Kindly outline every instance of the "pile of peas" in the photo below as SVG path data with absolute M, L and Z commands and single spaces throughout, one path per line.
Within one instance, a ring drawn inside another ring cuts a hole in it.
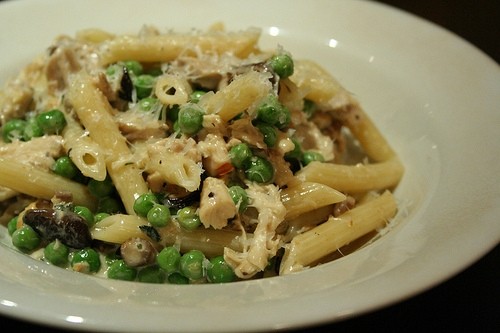
M 37 116 L 29 114 L 26 119 L 12 119 L 6 122 L 2 127 L 2 138 L 5 143 L 10 143 L 15 140 L 28 141 L 36 137 L 41 137 L 44 135 L 60 134 L 66 125 L 66 120 L 62 111 L 58 109 L 52 109 L 37 115 Z
M 232 269 L 225 261 L 222 255 L 208 258 L 200 250 L 191 250 L 182 254 L 175 246 L 167 246 L 157 253 L 155 263 L 142 267 L 132 267 L 127 265 L 120 255 L 115 253 L 107 255 L 104 259 L 107 265 L 105 273 L 108 278 L 113 279 L 151 283 L 187 284 L 194 283 L 222 283 L 235 281 L 236 277 Z M 57 239 L 46 244 L 43 250 L 43 259 L 54 265 L 87 274 L 99 272 L 102 266 L 101 254 L 95 249 L 89 247 L 81 249 L 72 249 Z M 145 193 L 137 198 L 134 204 L 134 210 L 140 216 L 145 217 L 153 227 L 163 227 L 170 223 L 172 216 L 170 208 L 160 203 L 157 196 L 151 193 Z M 29 253 L 39 248 L 44 243 L 39 234 L 31 227 L 25 224 L 18 228 L 18 217 L 16 216 L 8 222 L 8 231 L 12 238 L 12 242 L 14 246 L 25 253 Z M 198 227 L 201 223 L 195 206 L 186 206 L 174 213 L 180 226 L 188 230 L 192 230 Z M 111 214 L 102 212 L 94 215 L 88 208 L 81 206 L 73 206 L 72 210 L 83 218 L 89 227 Z M 237 186 L 232 188 L 235 193 L 232 199 L 240 204 L 240 209 L 246 208 L 248 201 L 245 190 Z M 92 186 L 94 191 L 98 190 L 102 194 L 110 193 L 112 184 L 108 181 L 102 181 Z

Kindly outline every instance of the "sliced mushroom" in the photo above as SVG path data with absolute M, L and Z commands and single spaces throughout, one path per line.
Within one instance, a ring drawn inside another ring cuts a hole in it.
M 123 243 L 120 248 L 120 252 L 123 259 L 128 266 L 134 267 L 138 267 L 147 265 L 151 264 L 155 261 L 156 257 L 157 251 L 151 242 L 145 239 L 139 237 L 135 237 L 129 239 Z
M 134 86 L 131 78 L 126 67 L 123 67 L 123 74 L 120 83 L 120 89 L 118 92 L 118 96 L 123 100 L 131 102 L 132 100 L 132 95 Z
M 193 192 L 189 192 L 187 195 L 179 197 L 172 194 L 168 194 L 164 199 L 163 201 L 166 206 L 176 209 L 180 209 L 184 207 L 192 205 L 200 200 L 200 196 L 201 190 L 197 190 Z
M 58 239 L 67 246 L 74 248 L 83 248 L 91 245 L 92 238 L 85 220 L 80 216 L 70 211 L 64 211 L 45 208 L 38 209 L 31 209 L 26 211 L 23 217 L 23 222 L 31 227 L 40 235 L 42 239 L 48 242 Z

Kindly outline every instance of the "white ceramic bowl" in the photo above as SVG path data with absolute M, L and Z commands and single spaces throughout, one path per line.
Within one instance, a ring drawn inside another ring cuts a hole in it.
M 124 332 L 139 331 L 158 332 L 259 331 L 299 327 L 345 319 L 403 300 L 444 281 L 473 263 L 500 241 L 499 132 L 500 117 L 499 108 L 500 74 L 499 66 L 471 45 L 446 31 L 418 18 L 376 3 L 350 0 L 286 1 L 220 1 L 48 0 L 20 0 L 0 3 L 0 84 L 49 45 L 55 36 L 64 33 L 71 35 L 82 28 L 97 27 L 117 33 L 137 32 L 144 23 L 184 31 L 194 27 L 203 29 L 218 21 L 224 22 L 228 30 L 257 26 L 263 29 L 262 48 L 273 48 L 279 43 L 295 56 L 318 61 L 354 93 L 401 157 L 407 171 L 396 193 L 403 210 L 398 214 L 395 227 L 373 244 L 334 262 L 293 275 L 224 285 L 162 286 L 101 279 L 60 269 L 32 259 L 13 250 L 5 228 L 0 228 L 0 313 L 21 319 L 63 328 Z

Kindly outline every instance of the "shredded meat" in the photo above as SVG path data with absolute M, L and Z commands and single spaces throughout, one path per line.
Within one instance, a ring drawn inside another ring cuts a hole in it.
M 276 183 L 280 188 L 290 183 L 294 178 L 294 176 L 290 168 L 289 164 L 284 158 L 282 153 L 274 149 L 268 150 L 268 157 L 275 170 L 274 183 Z
M 197 146 L 199 150 L 203 157 L 203 164 L 204 168 L 209 176 L 218 176 L 222 167 L 225 165 L 230 164 L 230 160 L 226 143 L 221 136 L 212 134 L 208 134 L 203 141 L 199 141 Z
M 38 137 L 26 142 L 20 141 L 14 141 L 8 144 L 0 145 L 0 158 L 12 158 L 24 164 L 30 165 L 43 170 L 49 170 L 53 164 L 56 157 L 60 156 L 63 152 L 63 140 L 62 136 L 53 135 L 47 136 Z
M 251 122 L 251 118 L 243 118 L 235 121 L 229 126 L 231 133 L 231 137 L 235 138 L 248 143 L 262 149 L 266 147 L 266 145 L 263 140 L 264 138 L 262 134 Z
M 34 82 L 40 78 L 43 68 L 43 57 L 39 57 L 21 71 L 18 76 L 8 81 L 7 83 L 0 92 L 0 126 L 11 119 L 24 117 L 24 115 L 29 109 L 34 99 Z
M 256 227 L 252 237 L 247 244 L 244 244 L 244 251 L 238 252 L 225 247 L 224 258 L 234 270 L 236 275 L 241 278 L 248 278 L 253 276 L 266 268 L 269 259 L 276 254 L 280 246 L 280 239 L 277 235 L 276 230 L 285 217 L 286 213 L 286 209 L 280 199 L 279 189 L 274 185 L 257 185 L 252 183 L 248 183 L 247 193 L 250 199 L 250 205 L 257 209 L 258 213 L 258 219 Z
M 211 227 L 218 229 L 225 227 L 228 223 L 228 219 L 233 218 L 237 212 L 237 208 L 229 194 L 228 189 L 223 180 L 211 177 L 207 177 L 204 181 L 201 193 L 199 215 L 201 221 L 206 228 Z
M 129 110 L 126 112 L 120 112 L 116 114 L 115 119 L 118 124 L 120 130 L 129 142 L 134 142 L 138 140 L 147 140 L 153 138 L 163 138 L 169 126 L 164 122 L 159 120 L 155 113 L 148 113 L 136 110 Z

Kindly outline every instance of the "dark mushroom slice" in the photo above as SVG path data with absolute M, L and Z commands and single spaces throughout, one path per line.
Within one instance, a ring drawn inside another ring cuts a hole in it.
M 31 209 L 26 211 L 23 217 L 23 222 L 33 228 L 40 236 L 45 241 L 50 242 L 58 238 L 61 242 L 70 247 L 80 249 L 91 245 L 92 240 L 91 235 L 85 220 L 80 216 L 73 212 L 41 208 L 43 209 Z
M 123 67 L 123 74 L 120 83 L 120 89 L 118 92 L 118 96 L 122 99 L 126 101 L 132 102 L 132 95 L 134 87 L 132 80 L 130 76 L 126 67 Z
M 200 196 L 201 192 L 200 190 L 196 190 L 184 196 L 180 197 L 170 194 L 166 195 L 163 199 L 163 203 L 167 206 L 174 209 L 180 209 L 184 207 L 192 205 L 200 201 Z

